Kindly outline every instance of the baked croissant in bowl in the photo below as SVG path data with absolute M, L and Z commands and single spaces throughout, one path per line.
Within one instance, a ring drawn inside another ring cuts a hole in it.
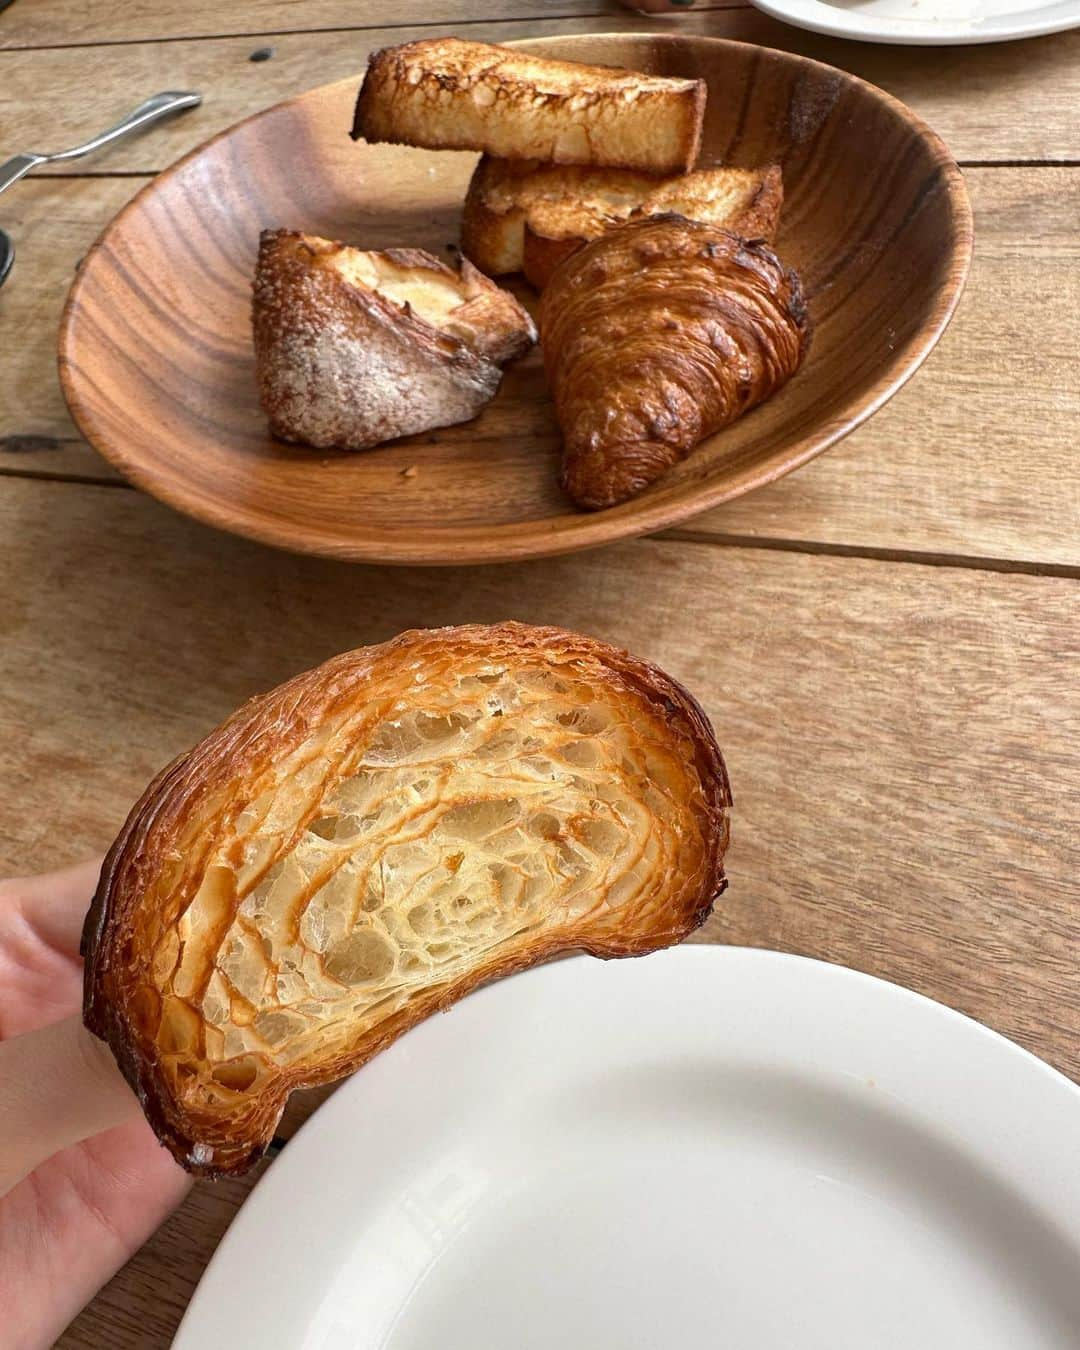
M 346 1076 L 433 1011 L 446 1008 L 476 985 L 576 947 L 604 957 L 634 956 L 678 942 L 705 919 L 723 888 L 730 796 L 723 760 L 705 715 L 687 692 L 659 669 L 595 640 L 557 629 L 507 624 L 409 632 L 383 645 L 346 653 L 251 701 L 154 779 L 107 856 L 84 932 L 86 1026 L 108 1043 L 161 1141 L 188 1170 L 205 1176 L 242 1172 L 263 1153 L 291 1091 Z
M 719 227 L 668 213 L 630 222 L 595 239 L 559 265 L 542 297 L 539 323 L 547 376 L 564 440 L 562 483 L 577 505 L 593 509 L 610 507 L 641 492 L 701 441 L 771 395 L 797 371 L 808 347 L 810 328 L 799 279 L 764 243 L 742 239 Z

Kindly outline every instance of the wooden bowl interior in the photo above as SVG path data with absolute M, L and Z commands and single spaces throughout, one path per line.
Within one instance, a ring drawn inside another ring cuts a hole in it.
M 286 547 L 353 558 L 458 562 L 554 553 L 668 525 L 790 471 L 849 431 L 912 373 L 943 329 L 958 295 L 970 254 L 970 217 L 961 177 L 941 143 L 898 103 L 853 77 L 790 54 L 715 39 L 605 35 L 554 39 L 527 44 L 555 55 L 707 79 L 710 90 L 702 164 L 782 162 L 786 201 L 776 250 L 804 277 L 815 334 L 805 368 L 775 398 L 709 441 L 642 498 L 594 516 L 575 511 L 556 484 L 560 442 L 537 351 L 508 371 L 498 397 L 477 420 L 358 454 L 309 450 L 269 438 L 255 389 L 250 333 L 250 282 L 261 228 L 289 226 L 373 248 L 411 244 L 440 252 L 457 241 L 461 202 L 476 156 L 354 143 L 347 136 L 358 79 L 332 84 L 270 109 L 220 135 L 149 185 L 117 218 L 82 266 L 61 329 L 61 372 L 72 411 L 87 437 L 140 487 L 205 521 Z

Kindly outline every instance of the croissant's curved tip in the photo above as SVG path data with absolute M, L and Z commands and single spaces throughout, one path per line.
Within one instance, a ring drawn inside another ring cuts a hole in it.
M 565 462 L 560 481 L 563 488 L 578 506 L 590 510 L 609 509 L 638 495 L 665 473 L 682 456 L 675 447 L 659 442 L 641 440 L 595 446 L 576 451 L 569 449 L 565 452 Z

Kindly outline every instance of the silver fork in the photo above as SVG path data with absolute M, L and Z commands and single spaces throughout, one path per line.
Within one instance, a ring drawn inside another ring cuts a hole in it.
M 32 170 L 46 164 L 74 159 L 93 152 L 114 141 L 140 128 L 150 125 L 167 116 L 199 105 L 203 99 L 198 92 L 160 92 L 142 103 L 118 123 L 87 142 L 71 149 L 52 153 L 26 153 L 17 155 L 0 166 L 0 193 Z M 0 229 L 0 286 L 4 282 L 14 262 L 14 245 L 6 232 Z

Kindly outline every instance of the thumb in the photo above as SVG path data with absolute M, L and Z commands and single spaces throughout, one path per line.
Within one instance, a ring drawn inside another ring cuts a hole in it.
M 139 1104 L 105 1044 L 92 1035 L 76 1016 L 1 1042 L 0 1047 L 0 1198 L 53 1153 L 141 1114 Z

